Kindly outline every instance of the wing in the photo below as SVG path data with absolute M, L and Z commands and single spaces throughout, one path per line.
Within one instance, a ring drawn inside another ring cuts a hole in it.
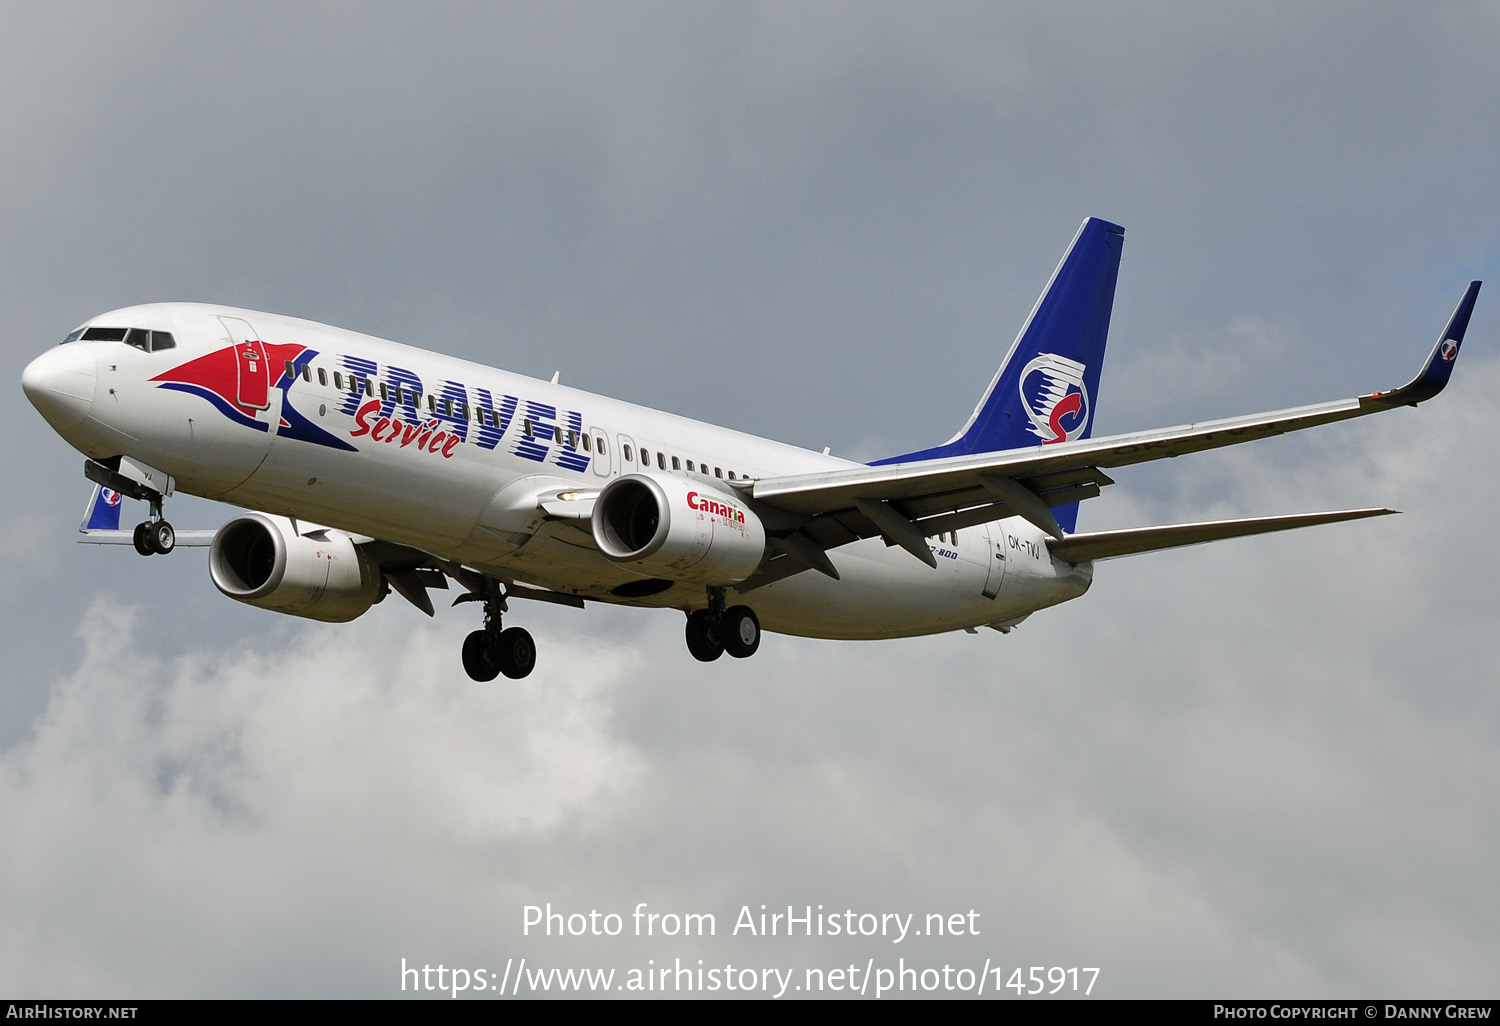
M 1436 396 L 1448 382 L 1481 286 L 1472 281 L 1416 377 L 1398 389 L 1291 409 L 1119 435 L 995 452 L 746 481 L 741 489 L 759 503 L 801 519 L 794 530 L 773 532 L 773 543 L 788 559 L 771 559 L 747 585 L 752 588 L 806 568 L 832 572 L 824 550 L 878 534 L 931 565 L 934 561 L 925 538 L 950 530 L 1018 515 L 1053 536 L 1055 548 L 1067 548 L 1063 533 L 1050 509 L 1097 495 L 1101 487 L 1114 482 L 1102 471 L 1250 441 L 1416 404 Z M 1168 546 L 1156 543 L 1130 552 Z

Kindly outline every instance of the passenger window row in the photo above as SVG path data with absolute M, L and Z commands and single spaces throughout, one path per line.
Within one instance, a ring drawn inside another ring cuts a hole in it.
M 368 375 L 364 378 L 334 370 L 331 377 L 331 385 L 335 390 L 361 393 L 373 399 L 378 393 L 380 401 L 420 407 L 424 401 L 424 393 L 398 383 L 378 382 Z M 495 411 L 429 393 L 425 395 L 426 408 L 431 413 L 476 422 L 483 426 L 500 427 Z M 654 459 L 657 469 L 679 471 L 730 480 L 745 480 L 748 475 L 716 466 L 655 450 Z M 553 425 L 550 434 L 555 444 L 607 456 L 608 450 L 604 436 Z M 291 361 L 285 361 L 286 374 L 291 378 L 301 377 L 305 382 L 312 383 L 315 375 L 318 384 L 325 387 L 330 385 L 330 372 L 324 367 L 314 368 L 311 363 L 302 364 L 300 369 Z M 543 433 L 542 427 L 527 416 L 521 422 L 522 433 L 526 439 L 535 439 Z M 639 454 L 641 467 L 649 469 L 653 463 L 653 451 L 641 447 Z M 622 450 L 625 463 L 632 463 L 636 454 L 627 443 Z
M 581 448 L 586 452 L 607 455 L 606 441 L 602 435 L 592 435 L 588 432 L 582 432 L 572 429 L 565 429 L 559 425 L 554 425 L 550 433 L 553 441 L 557 445 L 576 449 Z M 534 439 L 543 436 L 542 425 L 535 423 L 527 416 L 521 420 L 522 433 L 526 439 Z
M 705 461 L 696 462 L 691 459 L 684 459 L 676 455 L 669 456 L 660 450 L 656 450 L 654 457 L 657 468 L 664 471 L 668 469 L 668 461 L 672 471 L 682 471 L 685 465 L 686 472 L 706 477 L 710 476 L 710 465 Z M 731 480 L 747 479 L 748 475 L 731 470 L 726 472 L 719 466 L 712 466 L 712 477 Z M 639 450 L 640 465 L 648 470 L 653 465 L 653 455 L 651 450 L 641 446 Z M 628 444 L 623 446 L 623 455 L 626 463 L 633 462 L 632 447 Z
M 361 393 L 370 398 L 379 397 L 382 402 L 394 402 L 399 405 L 421 408 L 425 404 L 427 410 L 431 413 L 478 423 L 484 426 L 499 427 L 498 415 L 492 410 L 444 397 L 428 394 L 398 383 L 379 382 L 368 376 L 361 378 L 353 373 L 331 372 L 322 367 L 314 368 L 311 363 L 301 365 L 300 369 L 291 361 L 285 361 L 286 374 L 292 378 L 301 377 L 305 382 L 313 383 L 315 378 L 319 385 L 327 387 L 331 384 L 335 391 Z

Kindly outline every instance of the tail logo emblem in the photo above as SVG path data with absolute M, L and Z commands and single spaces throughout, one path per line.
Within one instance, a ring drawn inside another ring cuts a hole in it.
M 1071 440 L 1080 436 L 1087 427 L 1091 412 L 1090 401 L 1084 381 L 1085 364 L 1052 353 L 1043 353 L 1034 358 L 1024 367 L 1020 376 L 1019 392 L 1025 410 L 1032 423 L 1029 430 L 1047 444 Z
M 121 493 L 108 489 L 101 489 L 101 498 L 105 504 L 112 507 L 120 505 L 121 499 Z
M 1452 362 L 1456 357 L 1460 343 L 1450 339 L 1445 339 L 1440 348 L 1440 353 L 1441 357 L 1444 362 Z

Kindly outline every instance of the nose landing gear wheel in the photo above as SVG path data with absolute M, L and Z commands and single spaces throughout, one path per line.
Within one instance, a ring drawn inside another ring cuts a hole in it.
M 688 649 L 695 659 L 704 662 L 710 662 L 720 658 L 726 647 L 713 636 L 710 627 L 708 612 L 704 610 L 698 610 L 688 615 L 686 629 L 686 641 Z
M 536 648 L 531 635 L 524 628 L 512 627 L 504 630 L 499 635 L 496 654 L 499 671 L 509 678 L 518 679 L 526 677 L 534 668 L 536 657 Z
M 732 607 L 725 611 L 720 630 L 724 643 L 724 649 L 732 658 L 746 658 L 754 654 L 760 642 L 761 631 L 757 616 L 749 607 L 741 605 Z

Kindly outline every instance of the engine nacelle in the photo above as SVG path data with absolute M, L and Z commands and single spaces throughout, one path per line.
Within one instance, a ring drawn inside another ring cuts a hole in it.
M 213 582 L 222 593 L 234 599 L 266 609 L 327 622 L 348 622 L 366 612 L 380 597 L 382 577 L 378 566 L 344 533 L 303 523 L 299 534 L 289 519 L 251 512 L 229 521 L 216 533 L 210 551 L 210 571 Z
M 596 544 L 607 557 L 645 575 L 685 582 L 724 585 L 742 582 L 754 572 L 764 557 L 766 541 L 763 525 L 742 500 L 715 488 L 668 476 L 632 474 L 615 479 L 602 489 L 594 504 L 591 527 Z

